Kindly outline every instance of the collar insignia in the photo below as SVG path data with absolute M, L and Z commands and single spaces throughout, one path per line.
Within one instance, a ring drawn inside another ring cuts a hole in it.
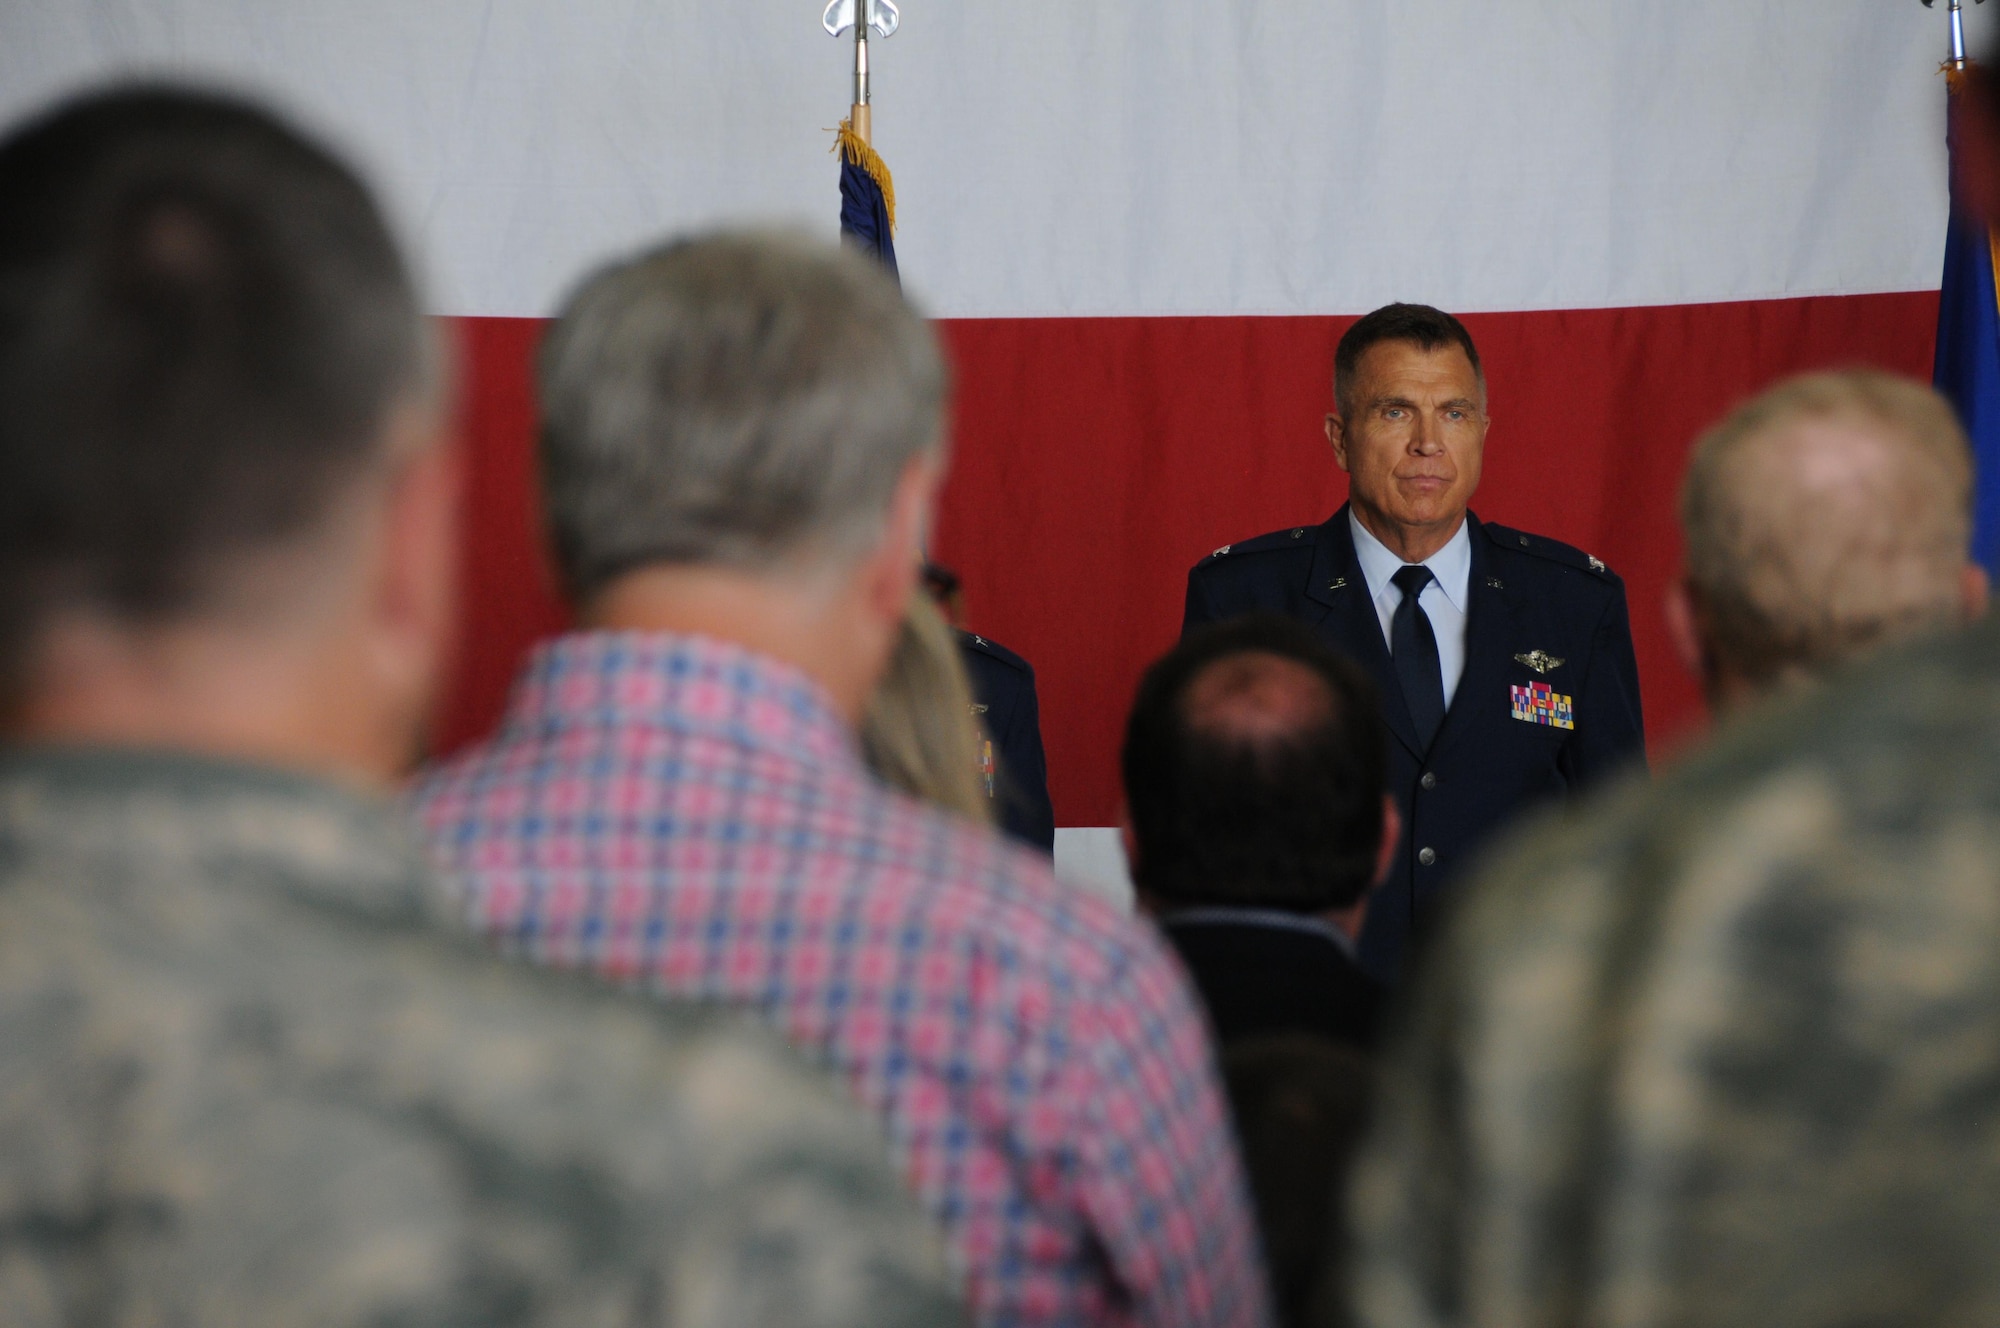
M 1213 551 L 1211 557 L 1218 558 L 1228 554 L 1234 545 L 1226 544 Z
M 1515 661 L 1529 668 L 1538 674 L 1546 674 L 1566 662 L 1561 658 L 1555 657 L 1542 650 L 1535 650 L 1524 654 L 1518 654 L 1514 656 Z
M 1601 560 L 1593 555 L 1586 555 L 1589 566 L 1593 571 L 1601 573 L 1607 571 L 1607 565 Z
M 1337 578 L 1328 585 L 1328 590 L 1336 590 L 1347 586 L 1347 578 Z
M 985 704 L 974 703 L 969 706 L 971 714 L 976 715 L 988 714 L 989 706 Z

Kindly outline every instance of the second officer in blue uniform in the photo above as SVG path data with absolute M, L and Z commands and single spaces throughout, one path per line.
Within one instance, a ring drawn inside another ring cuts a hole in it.
M 982 769 L 987 795 L 995 800 L 998 824 L 1005 832 L 1048 853 L 1052 853 L 1055 827 L 1041 734 L 1034 671 L 1025 659 L 988 638 L 960 629 L 955 631 L 975 702 L 975 714 L 985 735 Z
M 1325 422 L 1336 461 L 1350 476 L 1350 500 L 1323 525 L 1282 530 L 1218 550 L 1190 572 L 1183 630 L 1260 610 L 1298 618 L 1370 670 L 1380 685 L 1391 742 L 1391 786 L 1404 814 L 1405 830 L 1389 875 L 1372 902 L 1361 942 L 1363 963 L 1383 979 L 1395 976 L 1412 935 L 1429 923 L 1441 894 L 1483 841 L 1534 803 L 1570 792 L 1643 757 L 1641 705 L 1623 584 L 1602 562 L 1562 543 L 1479 520 L 1467 507 L 1479 481 L 1487 425 L 1485 384 L 1474 342 L 1458 319 L 1428 306 L 1400 304 L 1377 310 L 1349 328 L 1335 354 L 1335 411 Z

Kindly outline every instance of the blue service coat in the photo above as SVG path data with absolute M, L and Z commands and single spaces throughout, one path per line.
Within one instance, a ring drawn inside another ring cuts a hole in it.
M 1365 666 L 1380 688 L 1388 731 L 1391 790 L 1404 816 L 1404 831 L 1386 879 L 1373 897 L 1360 946 L 1364 964 L 1383 981 L 1395 978 L 1412 937 L 1430 925 L 1452 881 L 1490 838 L 1537 804 L 1561 797 L 1644 758 L 1641 703 L 1623 582 L 1600 561 L 1557 541 L 1467 517 L 1471 542 L 1464 672 L 1430 750 L 1420 748 L 1352 542 L 1347 506 L 1322 525 L 1280 531 L 1217 550 L 1189 573 L 1183 631 L 1257 610 L 1301 619 L 1333 646 Z M 1548 687 L 1547 700 L 1536 697 L 1535 683 Z
M 1049 791 L 1033 669 L 1023 657 L 983 636 L 958 629 L 960 650 L 974 697 L 976 715 L 994 750 L 987 791 L 995 799 L 998 824 L 1005 832 L 1047 853 L 1053 853 L 1054 819 Z

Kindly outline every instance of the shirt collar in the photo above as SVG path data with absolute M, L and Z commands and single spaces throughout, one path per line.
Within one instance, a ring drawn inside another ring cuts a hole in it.
M 1461 614 L 1467 611 L 1471 562 L 1470 521 L 1467 516 L 1446 544 L 1423 562 L 1432 572 L 1441 591 Z M 1385 546 L 1362 524 L 1350 505 L 1348 519 L 1356 555 L 1372 601 L 1378 599 L 1389 585 L 1395 572 L 1405 565 L 1400 557 Z
M 1333 943 L 1350 959 L 1358 958 L 1354 940 L 1321 917 L 1278 909 L 1214 905 L 1172 909 L 1160 916 L 1160 924 L 1165 927 L 1216 925 L 1253 926 L 1289 931 L 1318 936 Z
M 626 731 L 651 727 L 714 738 L 745 748 L 774 749 L 810 764 L 851 764 L 859 761 L 851 733 L 820 686 L 798 668 L 717 638 L 669 632 L 572 632 L 540 646 L 529 657 L 510 697 L 505 728 L 513 733 L 584 728 Z

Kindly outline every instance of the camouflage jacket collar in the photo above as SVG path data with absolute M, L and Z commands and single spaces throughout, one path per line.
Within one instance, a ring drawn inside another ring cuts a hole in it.
M 192 872 L 282 890 L 311 902 L 387 921 L 434 913 L 438 905 L 426 889 L 422 856 L 390 804 L 299 773 L 181 752 L 117 748 L 45 747 L 0 749 L 0 865 L 32 858 L 120 861 L 143 873 Z

